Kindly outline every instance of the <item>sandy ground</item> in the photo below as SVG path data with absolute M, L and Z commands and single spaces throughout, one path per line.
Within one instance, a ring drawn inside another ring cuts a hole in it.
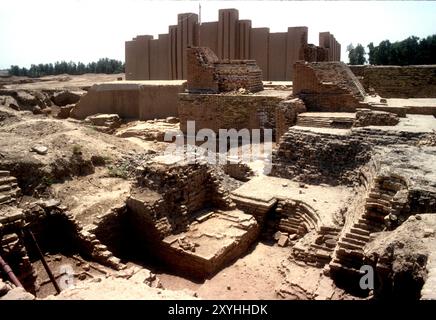
M 16 89 L 39 90 L 58 90 L 62 89 L 77 90 L 89 87 L 96 83 L 115 81 L 119 78 L 125 79 L 124 73 L 119 74 L 95 74 L 73 75 L 67 75 L 67 74 L 47 76 L 38 78 L 16 77 L 5 78 L 0 81 L 0 84 L 4 83 L 4 89 Z M 30 82 L 28 83 L 22 83 L 24 82 Z
M 188 289 L 196 292 L 199 298 L 206 299 L 251 299 L 255 300 L 260 299 L 280 299 L 275 290 L 279 288 L 283 280 L 283 276 L 280 272 L 279 268 L 283 260 L 289 253 L 290 248 L 284 248 L 260 242 L 253 247 L 251 251 L 231 265 L 223 269 L 214 276 L 203 283 L 197 283 L 184 278 L 166 273 L 157 273 L 163 285 L 166 289 L 177 290 Z

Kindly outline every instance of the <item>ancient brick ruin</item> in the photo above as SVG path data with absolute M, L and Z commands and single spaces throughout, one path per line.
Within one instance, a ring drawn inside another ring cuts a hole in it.
M 252 92 L 257 92 L 263 90 L 262 77 L 262 72 L 254 60 L 219 60 L 210 48 L 194 47 L 187 49 L 188 70 L 187 83 L 187 88 L 190 93 L 217 93 L 221 92 L 234 91 L 242 88 Z
M 289 28 L 287 33 L 270 33 L 266 28 L 251 28 L 251 21 L 239 20 L 236 9 L 220 10 L 219 22 L 198 23 L 196 14 L 179 15 L 179 23 L 157 39 L 144 35 L 126 43 L 126 78 L 143 80 L 98 79 L 83 84 L 89 75 L 79 76 L 74 85 L 60 76 L 54 89 L 52 79 L 0 82 L 0 269 L 0 299 L 254 299 L 329 300 L 436 299 L 436 100 L 434 96 L 434 66 L 385 67 L 361 66 L 351 68 L 339 60 L 340 45 L 330 33 L 319 34 L 320 46 L 308 44 L 306 27 Z M 361 286 L 363 270 L 370 268 L 375 275 L 374 287 Z M 224 151 L 209 150 L 207 144 L 215 146 L 224 141 Z M 216 134 L 211 136 L 195 135 L 203 129 Z M 220 133 L 230 129 L 237 137 Z M 244 141 L 243 132 L 249 132 L 249 141 Z M 190 120 L 195 132 L 187 131 Z M 270 142 L 266 133 L 273 133 Z
M 364 98 L 365 92 L 359 81 L 345 64 L 341 62 L 316 63 L 298 62 L 294 66 L 296 75 L 293 82 L 293 93 L 303 99 L 309 111 L 348 112 L 353 112 L 356 108 L 361 107 Z
M 366 90 L 373 90 L 385 98 L 434 98 L 436 95 L 436 85 L 434 81 L 434 77 L 436 70 L 436 66 L 432 65 L 414 66 L 377 66 L 365 65 L 363 66 L 350 66 L 351 70 L 360 80 Z
M 270 32 L 268 28 L 253 28 L 250 20 L 240 20 L 238 9 L 220 9 L 218 21 L 199 23 L 198 15 L 194 13 L 187 13 L 179 14 L 177 18 L 177 25 L 170 25 L 168 34 L 160 34 L 156 40 L 150 35 L 140 35 L 125 43 L 126 80 L 159 80 L 186 79 L 189 74 L 188 67 L 188 58 L 186 54 L 186 49 L 191 46 L 208 47 L 222 60 L 248 59 L 255 60 L 262 71 L 264 80 L 293 80 L 293 65 L 297 60 L 316 61 L 340 61 L 341 46 L 330 32 L 320 32 L 319 37 L 319 46 L 308 45 L 308 27 L 289 27 L 286 32 Z

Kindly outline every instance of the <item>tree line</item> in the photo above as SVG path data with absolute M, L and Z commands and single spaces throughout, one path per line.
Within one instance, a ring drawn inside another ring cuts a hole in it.
M 391 43 L 388 39 L 381 42 L 376 46 L 371 42 L 367 47 L 369 52 L 366 52 L 364 47 L 360 44 L 355 47 L 351 43 L 347 48 L 349 60 L 349 64 L 355 65 L 368 63 L 374 65 L 411 65 L 436 64 L 436 34 L 420 39 L 419 37 L 413 36 L 403 40 Z M 368 59 L 366 58 L 366 54 L 368 55 Z
M 91 62 L 87 64 L 80 62 L 75 63 L 71 61 L 69 62 L 63 61 L 45 64 L 32 64 L 29 69 L 15 65 L 12 65 L 9 70 L 9 74 L 17 76 L 39 77 L 49 75 L 57 75 L 62 74 L 79 75 L 87 73 L 103 73 L 107 74 L 124 73 L 125 64 L 121 61 L 107 58 L 102 58 L 95 62 Z

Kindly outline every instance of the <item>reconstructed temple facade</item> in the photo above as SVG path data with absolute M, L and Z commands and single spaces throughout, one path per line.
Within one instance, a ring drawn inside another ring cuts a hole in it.
M 199 23 L 198 15 L 194 13 L 184 13 L 178 15 L 178 23 L 169 27 L 169 34 L 160 34 L 156 40 L 150 35 L 140 35 L 125 43 L 126 80 L 162 80 L 187 79 L 187 63 L 186 48 L 193 46 L 209 47 L 221 60 L 228 59 L 232 60 L 236 59 L 255 60 L 262 71 L 264 80 L 276 81 L 293 79 L 293 64 L 300 59 L 312 62 L 321 61 L 340 61 L 340 45 L 332 34 L 328 32 L 320 32 L 319 37 L 319 46 L 308 44 L 308 27 L 289 27 L 286 32 L 271 33 L 268 28 L 253 28 L 250 20 L 239 20 L 239 12 L 235 9 L 221 9 L 219 13 L 219 21 Z

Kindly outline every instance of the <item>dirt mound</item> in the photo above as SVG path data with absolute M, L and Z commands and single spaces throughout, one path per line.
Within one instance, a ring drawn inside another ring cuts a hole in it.
M 4 119 L 0 123 L 0 167 L 5 170 L 9 170 L 18 180 L 20 186 L 26 194 L 31 193 L 39 184 L 50 185 L 57 181 L 64 181 L 78 175 L 86 175 L 94 172 L 96 166 L 100 166 L 121 159 L 123 155 L 129 152 L 137 152 L 142 151 L 141 146 L 126 140 L 98 132 L 77 122 L 59 120 L 42 116 L 35 116 L 25 113 L 18 113 L 6 107 L 0 107 L 0 119 Z M 38 146 L 48 149 L 44 154 L 40 154 L 31 150 Z
M 412 216 L 394 231 L 388 233 L 384 232 L 378 235 L 375 240 L 369 243 L 365 250 L 365 257 L 371 265 L 376 266 L 376 271 L 381 282 L 375 292 L 375 298 L 407 298 L 418 299 L 423 285 L 427 277 L 427 263 L 430 252 L 434 251 L 436 244 L 434 236 L 434 232 L 436 225 L 436 215 L 432 214 L 419 214 L 421 215 Z M 433 230 L 433 236 L 430 231 Z

